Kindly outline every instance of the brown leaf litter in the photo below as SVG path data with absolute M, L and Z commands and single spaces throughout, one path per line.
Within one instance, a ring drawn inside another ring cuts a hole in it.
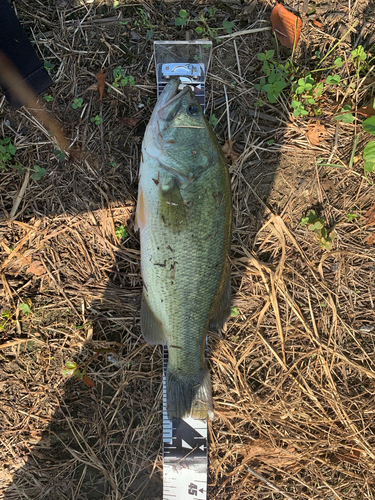
M 326 130 L 325 126 L 318 121 L 313 124 L 309 126 L 308 130 L 305 135 L 309 140 L 310 143 L 315 146 L 319 146 L 325 138 L 326 134 Z

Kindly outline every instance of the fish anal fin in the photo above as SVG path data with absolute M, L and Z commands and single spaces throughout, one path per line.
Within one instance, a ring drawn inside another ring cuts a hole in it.
M 139 187 L 137 205 L 135 219 L 135 223 L 134 228 L 136 232 L 138 229 L 142 229 L 141 230 L 145 227 L 146 223 L 146 216 L 145 203 L 143 191 L 141 187 Z
M 166 344 L 166 341 L 162 323 L 157 319 L 149 305 L 144 290 L 142 295 L 141 312 L 141 327 L 142 335 L 147 343 L 155 345 L 162 344 L 162 345 Z
M 231 310 L 231 293 L 230 272 L 229 268 L 226 280 L 225 285 L 223 289 L 219 298 L 215 302 L 215 308 L 211 317 L 209 325 L 210 329 L 217 330 L 221 329 L 223 327 L 230 316 Z

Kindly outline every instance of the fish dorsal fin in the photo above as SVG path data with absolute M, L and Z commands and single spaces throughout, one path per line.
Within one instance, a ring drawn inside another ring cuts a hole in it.
M 171 179 L 168 184 L 165 184 L 159 187 L 160 191 L 159 204 L 159 213 L 162 220 L 165 225 L 170 228 L 173 232 L 177 232 L 186 226 L 186 210 L 177 180 Z
M 166 344 L 166 340 L 164 332 L 162 323 L 157 319 L 150 307 L 148 303 L 147 296 L 147 292 L 143 289 L 141 308 L 141 328 L 142 334 L 146 342 L 155 345 L 162 344 L 162 345 Z
M 231 308 L 231 293 L 230 272 L 229 268 L 228 272 L 225 285 L 219 297 L 216 301 L 212 316 L 209 325 L 210 328 L 214 330 L 218 330 L 223 327 L 230 316 Z
M 143 191 L 141 187 L 142 186 L 139 186 L 138 195 L 137 206 L 136 211 L 134 229 L 136 230 L 141 229 L 141 230 L 145 227 L 146 223 L 146 218 L 145 203 Z

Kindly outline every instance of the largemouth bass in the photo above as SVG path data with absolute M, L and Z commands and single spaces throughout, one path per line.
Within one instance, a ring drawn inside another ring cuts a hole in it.
M 181 418 L 189 416 L 199 419 L 213 418 L 212 393 L 210 375 L 205 360 L 205 343 L 208 327 L 220 328 L 230 316 L 230 273 L 228 256 L 231 237 L 232 209 L 229 172 L 222 150 L 192 91 L 188 86 L 178 93 L 179 79 L 170 81 L 159 97 L 143 138 L 136 217 L 136 229 L 140 228 L 142 274 L 144 283 L 141 309 L 141 329 L 145 340 L 152 344 L 163 344 L 168 346 L 169 359 L 167 370 L 167 410 L 169 418 Z

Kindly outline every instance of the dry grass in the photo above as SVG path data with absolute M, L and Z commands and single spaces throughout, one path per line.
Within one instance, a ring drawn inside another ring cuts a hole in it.
M 1 174 L 0 186 L 2 217 L 0 221 L 1 311 L 9 310 L 9 319 L 4 317 L 0 345 L 0 491 L 5 499 L 158 499 L 162 498 L 161 415 L 161 348 L 147 345 L 141 337 L 139 319 L 141 287 L 139 241 L 133 227 L 141 139 L 155 101 L 155 80 L 151 41 L 145 42 L 146 29 L 153 29 L 155 39 L 185 39 L 185 30 L 173 27 L 180 8 L 188 9 L 192 17 L 207 7 L 204 3 L 152 2 L 125 5 L 114 11 L 109 2 L 72 4 L 63 0 L 51 6 L 35 1 L 17 3 L 18 14 L 39 53 L 54 65 L 53 103 L 47 106 L 63 124 L 80 157 L 60 162 L 46 131 L 24 109 L 14 113 L 0 97 L 0 124 L 3 135 L 12 137 L 18 148 L 17 158 L 25 167 L 42 166 L 48 172 L 39 182 L 13 170 Z M 234 214 L 232 261 L 233 302 L 240 314 L 229 321 L 225 332 L 208 334 L 208 356 L 213 382 L 216 419 L 210 427 L 209 498 L 219 500 L 259 499 L 374 499 L 375 485 L 375 328 L 373 276 L 375 269 L 371 207 L 374 203 L 374 187 L 365 179 L 360 154 L 369 138 L 362 131 L 353 168 L 348 167 L 358 126 L 337 124 L 330 117 L 347 97 L 344 89 L 327 95 L 322 121 L 327 135 L 319 146 L 311 146 L 305 135 L 313 119 L 292 119 L 287 92 L 278 105 L 254 106 L 259 96 L 252 83 L 261 76 L 261 64 L 255 55 L 274 46 L 270 31 L 223 38 L 215 47 L 207 87 L 208 115 L 214 112 L 220 121 L 216 129 L 220 141 L 234 140 L 231 167 Z M 371 44 L 370 4 L 358 1 L 353 4 L 317 4 L 316 11 L 324 25 L 320 31 L 307 18 L 295 58 L 301 72 L 315 67 L 314 52 L 326 53 L 357 19 L 358 24 L 331 56 L 344 58 L 357 43 Z M 235 31 L 268 27 L 270 3 L 237 2 L 220 3 L 211 26 L 220 26 L 225 18 L 235 21 Z M 338 233 L 330 251 L 320 249 L 315 235 L 300 225 L 301 217 L 313 206 Z M 136 86 L 107 92 L 101 105 L 95 87 L 95 75 L 103 67 L 107 72 L 107 86 L 113 82 L 112 70 L 120 64 L 135 78 Z M 354 106 L 362 106 L 372 100 L 373 77 L 355 78 L 348 63 L 339 72 L 357 90 L 351 97 Z M 86 369 L 96 386 L 92 389 L 76 379 L 65 380 L 60 373 L 69 359 L 83 365 L 97 353 Z M 22 183 L 26 186 L 13 220 L 8 219 Z M 114 230 L 123 224 L 129 234 L 121 243 Z M 316 166 L 318 156 L 343 168 Z M 125 126 L 119 118 L 141 118 L 136 126 Z M 83 107 L 74 111 L 70 105 L 77 96 L 84 99 Z M 91 123 L 90 118 L 98 114 L 104 121 L 99 127 Z M 30 313 L 20 312 L 19 304 L 28 304 Z M 142 17 L 139 8 L 148 15 L 149 27 Z

